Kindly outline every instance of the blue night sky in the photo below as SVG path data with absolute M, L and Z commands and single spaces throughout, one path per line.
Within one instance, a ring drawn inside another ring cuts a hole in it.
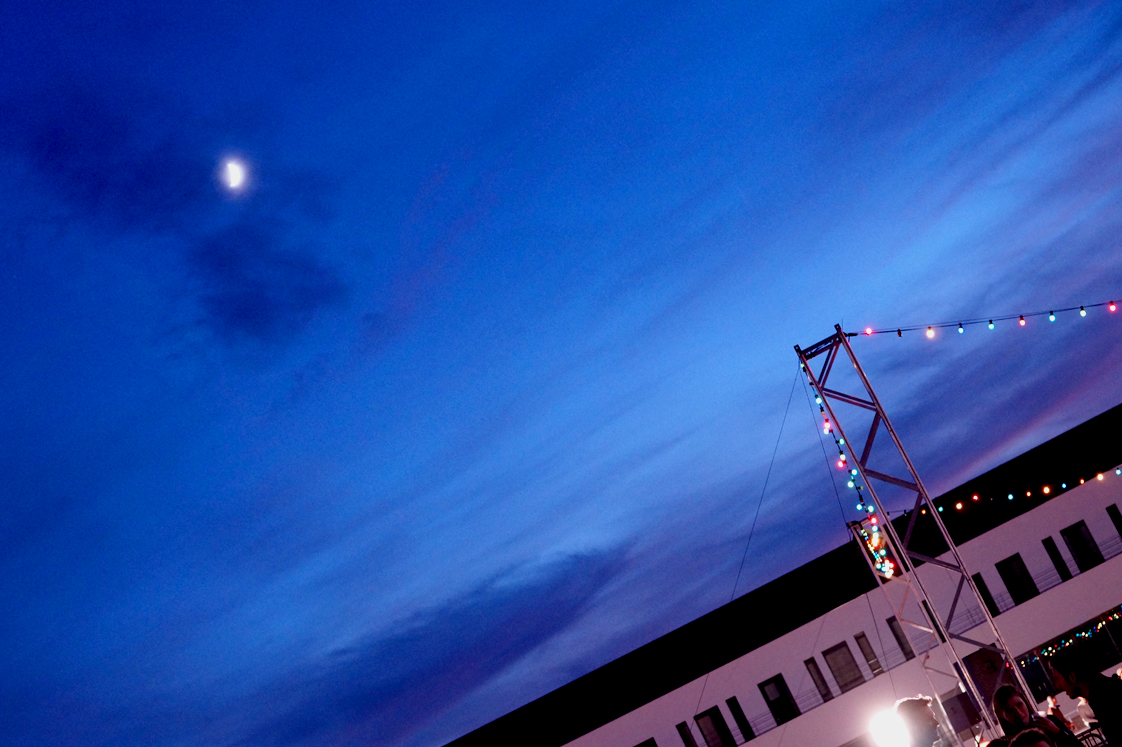
M 846 328 L 922 324 L 1122 300 L 1122 9 L 1111 3 L 574 3 L 570 5 L 361 3 L 73 3 L 9 0 L 0 6 L 0 461 L 0 741 L 13 745 L 440 745 L 728 601 L 778 437 L 777 456 L 737 594 L 845 540 L 842 519 L 792 349 Z M 1101 308 L 962 334 L 874 336 L 853 343 L 933 494 L 943 491 L 1121 401 L 1122 319 Z M 247 164 L 246 185 L 231 192 L 220 179 L 226 158 Z

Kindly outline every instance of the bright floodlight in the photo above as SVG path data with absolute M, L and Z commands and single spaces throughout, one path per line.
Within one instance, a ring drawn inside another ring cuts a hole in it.
M 870 722 L 870 733 L 877 747 L 910 747 L 911 743 L 910 737 L 903 719 L 892 710 L 885 710 L 875 715 Z
M 236 159 L 228 159 L 223 163 L 222 174 L 222 180 L 226 187 L 235 191 L 240 190 L 245 184 L 247 176 L 247 170 L 244 163 Z

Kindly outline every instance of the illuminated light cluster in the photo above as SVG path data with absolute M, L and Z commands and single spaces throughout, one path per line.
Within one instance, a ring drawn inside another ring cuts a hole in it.
M 1039 655 L 1046 658 L 1050 657 L 1059 651 L 1072 645 L 1078 641 L 1091 638 L 1106 627 L 1110 623 L 1122 619 L 1122 607 L 1118 607 L 1111 613 L 1105 616 L 1086 630 L 1075 633 L 1072 637 L 1060 640 L 1055 643 L 1040 650 Z M 1039 657 L 1035 655 L 1020 661 L 1023 667 L 1037 661 Z
M 870 514 L 868 518 L 868 526 L 863 522 L 858 525 L 858 530 L 876 570 L 886 578 L 891 578 L 897 573 L 895 563 L 888 556 L 888 544 L 878 525 L 878 521 L 876 515 Z
M 1051 492 L 1050 487 L 1048 486 L 1044 486 L 1042 490 L 1043 493 L 1047 495 Z

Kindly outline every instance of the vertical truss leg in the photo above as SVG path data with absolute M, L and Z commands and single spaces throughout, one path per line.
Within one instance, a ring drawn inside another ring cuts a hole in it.
M 998 722 L 990 707 L 988 693 L 982 693 L 970 677 L 958 649 L 964 643 L 994 651 L 1003 656 L 1027 699 L 1032 695 L 1021 670 L 995 623 L 920 477 L 849 343 L 850 336 L 835 324 L 835 334 L 805 349 L 794 346 L 802 367 L 821 402 L 821 407 L 839 441 L 839 448 L 848 451 L 878 515 L 888 517 L 873 482 L 885 483 L 917 493 L 902 539 L 892 523 L 886 520 L 880 524 L 890 549 L 898 562 L 904 595 L 898 609 L 889 597 L 890 604 L 897 612 L 897 619 L 916 630 L 928 633 L 932 646 L 937 635 L 946 641 L 941 646 L 955 666 L 955 677 L 978 704 L 986 726 L 996 734 L 1000 734 Z M 934 603 L 916 572 L 915 560 L 945 568 L 958 576 L 957 590 L 946 620 L 941 619 Z M 996 643 L 989 644 L 951 633 L 950 624 L 959 605 L 961 595 L 967 589 L 973 594 Z M 932 558 L 911 549 L 916 522 L 923 507 L 934 522 L 949 550 L 949 560 Z M 871 411 L 874 417 L 859 457 L 853 451 L 853 442 L 847 437 L 832 403 L 841 403 Z M 869 468 L 875 438 L 882 425 L 907 470 L 907 477 L 896 476 Z M 830 388 L 827 384 L 839 355 L 845 352 L 865 391 L 854 394 Z M 904 613 L 905 602 L 911 595 L 925 618 L 923 622 L 909 621 Z M 824 355 L 824 362 L 816 376 L 810 361 Z M 883 586 L 882 573 L 870 561 L 870 566 Z

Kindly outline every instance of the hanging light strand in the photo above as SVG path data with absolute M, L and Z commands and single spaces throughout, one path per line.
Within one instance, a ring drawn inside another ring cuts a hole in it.
M 1048 317 L 1050 322 L 1054 322 L 1059 314 L 1070 312 L 1078 312 L 1081 317 L 1086 317 L 1088 310 L 1106 306 L 1108 311 L 1115 312 L 1117 308 L 1116 302 L 1112 300 L 1102 302 L 1049 310 L 1009 314 L 1007 315 L 954 321 L 931 324 L 929 323 L 887 328 L 879 328 L 867 327 L 860 332 L 848 332 L 846 336 L 855 337 L 861 335 L 889 334 L 894 333 L 901 337 L 903 332 L 924 331 L 928 338 L 933 338 L 935 329 L 953 328 L 962 334 L 967 326 L 986 325 L 991 330 L 995 328 L 997 322 L 1010 321 L 1017 321 L 1020 327 L 1026 326 L 1026 320 L 1035 317 Z

